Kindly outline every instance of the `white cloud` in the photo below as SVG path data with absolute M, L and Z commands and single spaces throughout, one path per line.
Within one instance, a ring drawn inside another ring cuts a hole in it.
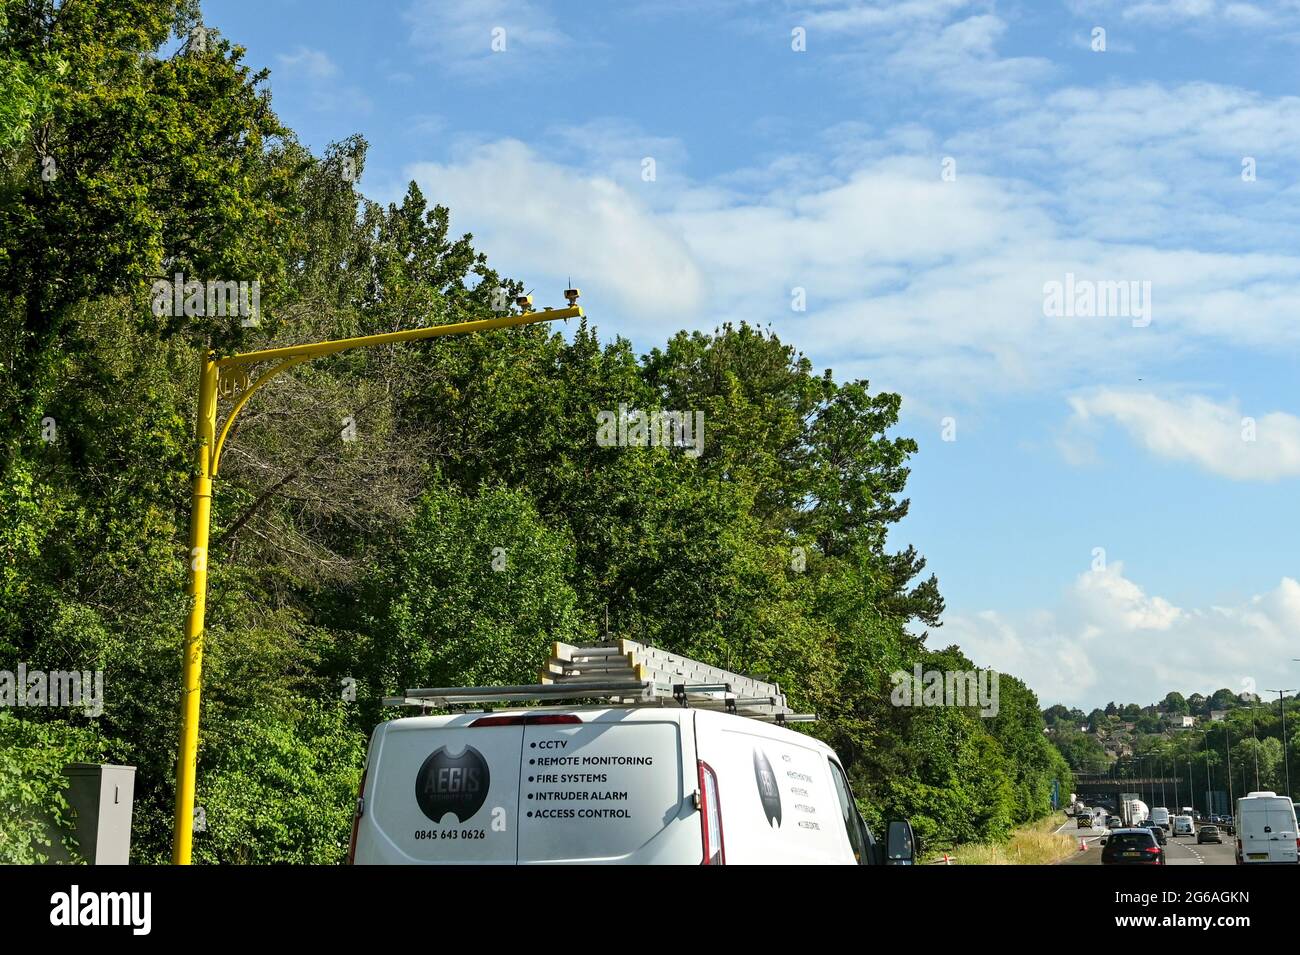
M 325 52 L 299 45 L 291 54 L 280 54 L 277 58 L 284 72 L 316 80 L 329 79 L 337 74 L 337 66 Z
M 997 54 L 996 45 L 1007 29 L 1006 22 L 993 14 L 982 14 L 949 24 L 934 32 L 911 33 L 885 63 L 895 75 L 921 78 L 931 89 L 940 89 L 950 96 L 991 98 L 1023 93 L 1034 83 L 1043 79 L 1054 70 L 1049 60 L 1037 57 L 1002 57 Z
M 1209 472 L 1235 480 L 1267 481 L 1300 476 L 1300 418 L 1277 410 L 1257 416 L 1245 414 L 1236 402 L 1217 403 L 1196 394 L 1167 400 L 1150 393 L 1106 389 L 1070 398 L 1073 425 L 1082 425 L 1096 418 L 1114 421 L 1150 453 L 1172 460 L 1193 462 Z
M 834 68 L 838 82 L 856 74 L 864 86 L 875 89 L 885 83 L 896 93 L 902 89 L 921 90 L 932 98 L 940 94 L 949 102 L 971 98 L 1021 97 L 1037 94 L 1043 80 L 1055 71 L 1049 59 L 1032 56 L 1001 57 L 995 48 L 1009 27 L 1006 20 L 992 12 L 993 4 L 987 0 L 906 0 L 902 2 L 852 2 L 828 2 L 791 12 L 790 23 L 806 28 L 809 49 Z M 771 16 L 750 23 L 750 31 L 768 35 L 772 29 Z
M 1126 7 L 1123 15 L 1129 19 L 1151 20 L 1161 22 L 1174 22 L 1192 19 L 1208 18 L 1218 13 L 1218 4 L 1213 0 L 1145 0 Z
M 307 89 L 307 102 L 311 109 L 318 112 L 352 116 L 371 113 L 374 104 L 358 85 L 345 82 L 338 67 L 327 53 L 300 45 L 293 53 L 277 55 L 280 67 L 288 77 L 304 82 Z
M 613 122 L 550 132 L 547 159 L 527 144 L 508 139 L 461 150 L 451 161 L 409 167 L 432 201 L 448 203 L 502 271 L 538 282 L 582 281 L 603 329 L 651 335 L 726 319 L 768 322 L 819 361 L 851 374 L 868 372 L 879 385 L 969 401 L 981 395 L 1073 387 L 1105 377 L 1121 380 L 1199 347 L 1271 348 L 1300 340 L 1300 257 L 1248 251 L 1204 251 L 1095 237 L 1060 220 L 1059 198 L 1018 179 L 959 168 L 956 182 L 940 181 L 941 150 L 929 155 L 860 156 L 842 174 L 829 162 L 814 176 L 802 159 L 700 184 L 686 176 L 681 145 Z M 1043 315 L 1044 284 L 1071 272 L 1082 279 L 1151 282 L 1151 324 L 1136 328 L 1128 317 L 1050 318 Z M 660 179 L 643 182 L 640 163 L 648 153 L 658 153 Z M 794 288 L 806 290 L 807 311 L 790 309 Z
M 875 31 L 880 29 L 901 27 L 914 28 L 919 24 L 943 25 L 955 14 L 970 7 L 972 0 L 873 0 L 854 0 L 848 3 L 827 4 L 815 9 L 806 10 L 793 18 L 801 25 L 834 32 Z
M 1253 29 L 1271 28 L 1295 21 L 1300 8 L 1293 0 L 1270 0 L 1266 3 L 1254 3 L 1243 0 L 1141 0 L 1135 3 L 1130 0 L 1074 0 L 1070 5 L 1076 13 L 1087 15 L 1114 15 L 1126 21 L 1165 27 L 1187 26 L 1192 27 L 1223 23 Z
M 706 300 L 705 278 L 673 223 L 658 217 L 632 192 L 632 183 L 618 183 L 603 175 L 578 171 L 544 160 L 522 142 L 505 140 L 470 149 L 457 163 L 421 163 L 407 169 L 432 201 L 447 203 L 459 215 L 458 226 L 476 234 L 476 243 L 503 272 L 538 286 L 538 305 L 555 300 L 569 276 L 584 289 L 584 303 L 601 302 L 605 310 L 618 309 L 637 327 L 660 339 L 665 331 L 681 327 L 681 314 L 697 314 Z M 546 279 L 556 286 L 551 291 L 542 286 Z
M 552 53 L 570 43 L 570 38 L 557 27 L 554 17 L 540 5 L 530 0 L 415 0 L 403 17 L 411 27 L 410 42 L 431 61 L 446 69 L 469 75 L 488 77 L 508 71 L 513 75 L 520 69 L 536 69 L 551 62 L 537 59 L 539 54 Z M 493 50 L 494 40 L 504 44 L 504 49 Z
M 990 666 L 1024 679 L 1035 690 L 1043 706 L 1058 702 L 1090 708 L 1109 701 L 1153 703 L 1170 691 L 1209 693 L 1221 688 L 1258 691 L 1294 676 L 1288 669 L 1293 650 L 1293 635 L 1300 626 L 1300 582 L 1285 576 L 1273 590 L 1230 607 L 1179 608 L 1160 597 L 1146 594 L 1137 584 L 1124 577 L 1122 562 L 1112 562 L 1106 569 L 1081 573 L 1056 609 L 1009 616 L 992 611 L 948 616 L 942 633 L 945 640 L 951 637 L 979 666 Z
M 1092 626 L 1104 628 L 1110 632 L 1169 631 L 1183 620 L 1184 612 L 1159 596 L 1150 597 L 1135 583 L 1123 577 L 1123 563 L 1117 561 L 1100 570 L 1090 571 L 1081 575 L 1076 582 L 1073 595 L 1076 605 Z

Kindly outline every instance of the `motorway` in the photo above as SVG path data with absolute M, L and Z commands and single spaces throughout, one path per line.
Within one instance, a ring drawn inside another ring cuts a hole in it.
M 1209 843 L 1198 845 L 1194 837 L 1177 837 L 1169 836 L 1165 845 L 1167 865 L 1235 865 L 1234 850 L 1234 840 L 1225 835 L 1223 844 Z M 1082 837 L 1087 847 L 1087 851 L 1080 851 L 1061 864 L 1092 865 L 1102 865 L 1100 839 L 1106 832 L 1101 828 L 1077 829 L 1075 820 L 1071 819 L 1056 831 L 1074 837 Z

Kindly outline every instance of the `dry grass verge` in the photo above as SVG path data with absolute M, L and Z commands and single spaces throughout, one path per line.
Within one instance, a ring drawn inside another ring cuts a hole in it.
M 954 865 L 1045 865 L 1057 863 L 1077 851 L 1078 839 L 1070 832 L 1057 834 L 1056 830 L 1068 819 L 1059 812 L 1015 830 L 1006 842 L 985 844 L 977 843 L 960 845 L 949 852 Z M 936 854 L 927 853 L 925 862 L 932 863 L 943 858 L 941 852 Z

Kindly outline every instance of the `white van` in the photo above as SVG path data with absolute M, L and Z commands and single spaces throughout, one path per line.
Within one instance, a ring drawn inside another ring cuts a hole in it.
M 1150 811 L 1150 820 L 1161 826 L 1167 832 L 1171 832 L 1171 823 L 1169 811 L 1167 807 L 1153 807 Z
M 669 706 L 581 706 L 529 708 L 395 719 L 378 725 L 372 737 L 355 818 L 349 861 L 358 864 L 459 864 L 634 863 L 675 864 L 912 864 L 914 857 L 913 833 L 906 821 L 891 823 L 887 847 L 878 847 L 855 807 L 844 772 L 833 750 L 818 740 L 771 723 L 714 710 Z
M 1180 815 L 1173 818 L 1173 835 L 1176 837 L 1182 835 L 1186 835 L 1191 836 L 1195 835 L 1194 821 L 1192 815 Z
M 1300 840 L 1294 806 L 1290 798 L 1268 791 L 1252 792 L 1236 801 L 1236 860 L 1238 864 L 1275 863 L 1296 863 L 1300 857 Z

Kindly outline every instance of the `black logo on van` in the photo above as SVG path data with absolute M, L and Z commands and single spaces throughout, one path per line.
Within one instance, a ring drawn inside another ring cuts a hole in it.
M 782 815 L 781 799 L 776 777 L 766 756 L 759 748 L 753 750 L 753 760 L 755 776 L 760 799 L 770 826 L 773 822 L 779 828 L 781 823 Z
M 486 760 L 474 747 L 468 746 L 456 757 L 451 756 L 444 745 L 433 753 L 421 765 L 416 781 L 416 798 L 421 811 L 434 822 L 440 822 L 446 813 L 453 813 L 461 824 L 473 817 L 484 803 L 489 789 L 490 775 Z

